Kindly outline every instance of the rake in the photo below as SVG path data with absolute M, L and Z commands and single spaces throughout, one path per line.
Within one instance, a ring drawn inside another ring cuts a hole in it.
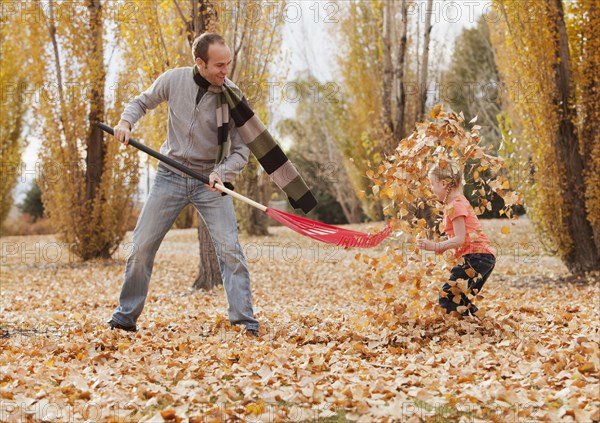
M 216 189 L 262 211 L 283 225 L 305 236 L 327 243 L 345 247 L 371 248 L 377 246 L 390 234 L 391 230 L 388 222 L 383 230 L 374 234 L 369 234 L 338 227 L 308 219 L 265 206 L 229 189 L 221 184 L 214 184 Z M 130 138 L 128 143 L 134 147 L 190 176 L 209 185 L 209 178 L 196 172 L 168 157 Z M 98 127 L 109 134 L 114 135 L 114 129 L 102 123 L 98 123 Z

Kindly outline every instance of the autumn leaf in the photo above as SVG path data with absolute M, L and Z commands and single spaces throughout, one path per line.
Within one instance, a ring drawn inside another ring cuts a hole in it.
M 162 410 L 160 413 L 161 417 L 166 421 L 178 421 L 181 419 L 178 419 L 176 414 L 175 410 L 169 409 L 165 410 Z
M 430 117 L 433 118 L 437 118 L 439 115 L 442 109 L 442 105 L 440 104 L 436 104 L 432 109 L 430 112 Z
M 596 372 L 596 365 L 592 362 L 587 362 L 578 368 L 581 373 L 592 373 Z
M 246 414 L 258 416 L 264 413 L 264 401 L 261 400 L 257 402 L 250 404 L 246 406 Z
M 465 268 L 465 273 L 467 274 L 469 278 L 475 278 L 477 275 L 477 271 L 471 267 L 467 267 L 469 268 Z
M 468 286 L 468 281 L 466 280 L 458 280 L 457 283 L 457 287 L 461 292 L 465 293 L 469 293 Z M 468 272 L 468 270 L 474 270 L 472 269 L 466 269 L 467 274 Z

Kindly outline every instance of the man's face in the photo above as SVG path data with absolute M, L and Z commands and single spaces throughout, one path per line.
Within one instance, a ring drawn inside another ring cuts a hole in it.
M 200 70 L 200 74 L 209 82 L 214 85 L 220 86 L 223 85 L 225 78 L 228 73 L 228 69 L 231 63 L 231 53 L 229 48 L 225 45 L 217 43 L 209 45 L 208 54 L 208 63 L 205 63 L 200 57 L 195 60 Z

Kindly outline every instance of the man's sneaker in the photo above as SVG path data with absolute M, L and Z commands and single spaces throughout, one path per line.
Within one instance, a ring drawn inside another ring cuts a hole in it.
M 259 330 L 257 329 L 252 329 L 246 328 L 245 330 L 245 334 L 252 337 L 259 337 Z
M 118 329 L 124 330 L 130 332 L 137 332 L 137 327 L 135 326 L 125 326 L 118 323 L 111 319 L 108 323 L 111 329 L 111 330 Z

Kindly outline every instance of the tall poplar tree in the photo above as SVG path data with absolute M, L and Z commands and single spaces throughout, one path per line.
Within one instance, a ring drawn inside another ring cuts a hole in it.
M 569 270 L 575 273 L 600 269 L 600 239 L 599 235 L 600 212 L 600 155 L 600 142 L 598 114 L 599 100 L 597 71 L 600 60 L 600 47 L 597 35 L 600 19 L 597 2 L 582 0 L 567 2 L 560 0 L 539 0 L 528 2 L 516 2 L 508 0 L 496 0 L 495 4 L 502 18 L 493 26 L 492 37 L 496 49 L 499 68 L 517 113 L 513 118 L 522 124 L 523 130 L 518 138 L 527 145 L 532 154 L 533 170 L 531 177 L 523 186 L 532 220 L 543 234 L 553 245 Z

